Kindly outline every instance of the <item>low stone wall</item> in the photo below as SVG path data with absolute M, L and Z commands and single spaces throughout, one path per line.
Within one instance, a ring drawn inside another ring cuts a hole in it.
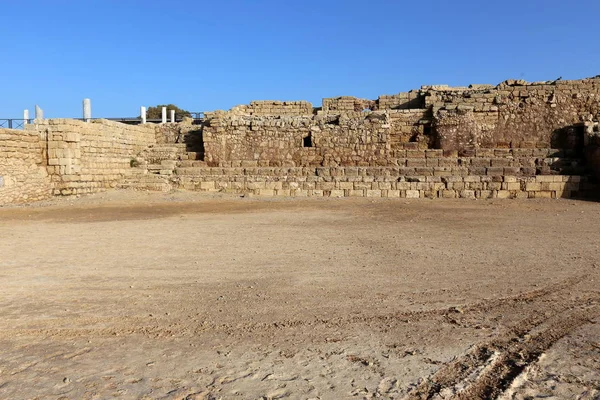
M 489 169 L 490 175 L 469 175 L 468 169 L 457 171 L 446 171 L 441 175 L 433 170 L 429 176 L 419 175 L 407 176 L 398 168 L 386 167 L 280 168 L 210 168 L 178 169 L 178 175 L 172 178 L 175 187 L 181 189 L 214 192 L 249 193 L 262 196 L 296 196 L 359 197 L 436 198 L 564 198 L 584 195 L 593 191 L 596 187 L 588 183 L 586 177 L 561 175 L 523 176 L 496 175 L 494 170 Z
M 52 195 L 50 179 L 46 171 L 44 154 L 45 150 L 45 142 L 41 140 L 37 132 L 6 129 L 0 129 L 0 205 L 15 204 L 45 199 Z
M 156 142 L 156 126 L 150 124 L 138 126 L 129 125 L 106 120 L 95 120 L 88 123 L 82 121 L 69 119 L 49 119 L 40 124 L 33 125 L 27 128 L 38 132 L 46 137 L 48 150 L 47 155 L 48 172 L 51 178 L 54 194 L 67 195 L 71 194 L 90 193 L 105 189 L 114 187 L 124 179 L 132 174 L 132 166 L 135 162 L 135 156 Z

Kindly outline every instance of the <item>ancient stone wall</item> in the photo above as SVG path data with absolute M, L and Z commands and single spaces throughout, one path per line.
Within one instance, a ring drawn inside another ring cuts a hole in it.
M 352 112 L 329 118 L 325 116 L 281 117 L 262 117 L 227 114 L 207 121 L 203 131 L 203 135 L 206 163 L 215 166 L 233 161 L 255 161 L 266 166 L 343 165 L 385 165 L 390 152 L 390 125 L 387 116 L 383 114 Z
M 48 198 L 51 194 L 51 184 L 45 166 L 45 141 L 34 131 L 26 131 L 7 129 L 0 129 L 0 205 L 20 203 Z
M 425 92 L 413 90 L 413 91 L 401 93 L 394 95 L 380 95 L 377 102 L 377 109 L 381 110 L 386 109 L 406 109 L 425 108 Z
M 435 129 L 439 139 L 438 147 L 445 149 L 472 149 L 480 147 L 508 147 L 519 148 L 546 147 L 575 148 L 582 145 L 583 130 L 575 132 L 571 128 L 582 123 L 588 116 L 600 114 L 600 77 L 575 81 L 562 81 L 531 83 L 509 80 L 493 88 L 485 87 L 466 88 L 462 90 L 428 90 L 428 94 L 426 104 L 431 107 L 435 120 Z
M 191 120 L 176 124 L 134 126 L 103 120 L 86 123 L 74 120 L 58 119 L 27 126 L 25 131 L 0 131 L 0 204 L 42 198 L 50 193 L 65 195 L 93 192 L 116 186 L 150 190 L 186 189 L 289 196 L 451 197 L 472 198 L 568 197 L 598 191 L 594 183 L 600 181 L 600 143 L 598 128 L 600 112 L 600 77 L 581 80 L 542 82 L 506 81 L 498 85 L 472 85 L 468 87 L 424 86 L 419 89 L 371 100 L 345 96 L 325 99 L 320 109 L 305 101 L 257 101 L 225 111 L 206 112 L 203 125 L 194 125 Z
M 132 173 L 132 165 L 136 162 L 135 157 L 143 150 L 156 143 L 156 130 L 155 125 L 134 126 L 106 120 L 95 120 L 88 123 L 76 120 L 66 119 L 51 119 L 31 127 L 46 136 L 48 149 L 47 156 L 48 172 L 52 181 L 54 194 L 66 195 L 70 194 L 89 193 L 113 187 Z
M 583 151 L 583 122 L 586 117 L 600 113 L 600 77 L 573 81 L 560 81 L 529 83 L 522 81 L 508 80 L 496 86 L 480 85 L 452 88 L 444 85 L 424 86 L 420 89 L 394 95 L 381 96 L 376 100 L 343 97 L 323 99 L 323 108 L 312 114 L 307 103 L 304 110 L 296 111 L 300 102 L 254 102 L 247 106 L 238 106 L 227 112 L 208 113 L 204 134 L 206 145 L 206 160 L 211 165 L 237 160 L 251 161 L 255 160 L 272 165 L 300 166 L 315 165 L 385 165 L 386 161 L 395 157 L 395 150 L 412 149 L 434 149 L 466 151 L 482 148 L 556 148 Z
M 242 105 L 235 107 L 230 111 L 246 115 L 264 116 L 267 115 L 290 116 L 294 116 L 313 115 L 313 107 L 311 103 L 304 101 L 255 101 L 250 103 L 250 105 Z
M 181 168 L 173 179 L 174 186 L 182 189 L 199 191 L 253 194 L 262 196 L 327 197 L 438 198 L 556 198 L 582 195 L 594 188 L 588 184 L 586 177 L 562 175 L 517 176 L 504 174 L 507 169 L 512 173 L 514 169 L 497 167 L 480 167 L 472 169 L 464 167 L 449 168 L 425 167 L 400 168 L 396 167 L 316 167 L 273 168 L 268 167 L 228 168 L 208 168 L 189 169 Z M 472 175 L 474 171 L 482 174 Z

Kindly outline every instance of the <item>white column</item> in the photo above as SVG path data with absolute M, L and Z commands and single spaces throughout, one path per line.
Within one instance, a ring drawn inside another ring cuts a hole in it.
M 162 122 L 163 124 L 167 122 L 167 109 L 166 107 L 162 107 Z
M 83 118 L 85 122 L 89 122 L 90 121 L 92 117 L 91 106 L 91 100 L 88 98 L 87 98 L 83 100 Z
M 29 110 L 25 109 L 23 112 L 24 125 L 27 125 L 28 124 L 29 116 Z
M 175 123 L 175 110 L 170 110 L 170 121 L 171 123 Z
M 142 106 L 140 108 L 140 113 L 142 121 L 142 124 L 146 124 L 147 116 L 147 114 L 146 107 Z
M 44 119 L 44 114 L 42 109 L 37 105 L 35 107 L 35 120 L 38 120 L 43 121 Z

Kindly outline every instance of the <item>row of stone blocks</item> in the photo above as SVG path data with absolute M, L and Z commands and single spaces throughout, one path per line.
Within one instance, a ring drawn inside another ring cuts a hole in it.
M 245 176 L 241 177 L 231 176 L 214 176 L 199 180 L 189 177 L 178 177 L 173 179 L 174 187 L 181 189 L 214 192 L 249 193 L 264 196 L 319 196 L 342 197 L 393 197 L 416 198 L 549 198 L 570 197 L 593 191 L 594 187 L 584 177 L 559 175 L 530 177 L 500 176 L 491 177 L 487 176 L 447 177 L 424 177 L 410 178 L 400 177 L 393 181 L 347 181 L 343 180 L 329 181 L 310 179 L 300 179 L 268 180 L 269 177 Z
M 442 166 L 456 164 L 486 164 L 489 166 L 494 166 L 503 160 L 540 159 L 552 159 L 577 158 L 578 156 L 574 150 L 568 150 L 545 148 L 484 148 L 473 150 L 463 150 L 459 152 L 455 150 L 441 150 L 437 149 L 423 150 L 393 150 L 385 156 L 385 160 L 394 160 L 395 165 L 405 164 L 407 159 L 415 161 L 419 159 L 425 159 L 431 162 L 435 162 L 432 160 L 441 160 L 437 163 Z M 219 166 L 224 167 L 246 167 L 269 166 L 270 160 L 247 160 L 219 161 Z M 477 161 L 472 159 L 481 159 L 479 158 L 488 159 L 483 161 Z M 307 151 L 312 150 L 316 151 L 316 148 L 306 148 Z
M 349 177 L 354 176 L 434 176 L 438 177 L 483 175 L 492 176 L 537 176 L 542 169 L 548 176 L 551 172 L 551 167 L 546 165 L 539 167 L 486 167 L 482 166 L 430 167 L 423 166 L 403 167 L 294 167 L 288 168 L 266 167 L 245 167 L 232 168 L 210 167 L 188 167 L 178 168 L 174 171 L 177 175 L 188 176 L 248 175 L 279 176 L 313 176 L 322 177 L 329 176 L 338 177 L 345 176 Z

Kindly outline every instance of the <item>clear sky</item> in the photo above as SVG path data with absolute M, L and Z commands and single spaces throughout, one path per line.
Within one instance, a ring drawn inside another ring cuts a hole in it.
M 319 106 L 322 98 L 346 95 L 375 99 L 381 94 L 392 94 L 430 84 L 467 85 L 471 83 L 498 83 L 509 78 L 530 80 L 577 79 L 600 74 L 600 0 L 457 0 L 453 1 L 349 0 L 170 0 L 166 1 L 100 0 L 30 0 L 26 2 L 7 0 L 0 6 L 0 118 L 20 118 L 24 109 L 40 103 L 47 117 L 81 117 L 81 99 L 91 97 L 94 117 L 137 116 L 140 106 L 173 103 L 192 112 L 223 109 L 261 99 L 284 100 L 308 100 Z

